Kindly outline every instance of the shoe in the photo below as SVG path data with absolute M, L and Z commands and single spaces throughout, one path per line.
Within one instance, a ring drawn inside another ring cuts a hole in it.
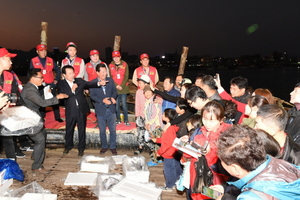
M 134 154 L 135 155 L 140 155 L 138 154 L 142 153 L 143 150 L 141 149 L 139 149 L 135 151 Z
M 121 124 L 121 123 L 118 119 L 116 122 L 116 125 Z
M 113 155 L 117 155 L 117 153 L 116 149 L 110 149 Z
M 26 157 L 26 155 L 20 151 L 15 153 L 17 158 L 22 158 Z
M 68 154 L 70 150 L 70 149 L 65 148 L 63 152 L 64 155 Z
M 162 160 L 158 160 L 158 163 L 163 163 L 163 161 Z
M 34 149 L 31 145 L 30 147 L 21 147 L 20 150 L 23 151 L 34 151 Z
M 172 192 L 174 188 L 174 186 L 171 188 L 166 187 L 168 186 L 162 186 L 158 188 L 161 189 L 163 191 L 168 192 Z
M 61 122 L 65 122 L 60 118 L 59 118 L 55 119 L 55 120 L 61 123 Z
M 40 168 L 36 169 L 32 169 L 32 173 L 37 173 L 44 174 L 48 174 L 51 172 L 47 170 L 43 167 Z
M 149 167 L 158 165 L 158 164 L 152 161 L 148 161 L 150 162 L 147 162 L 147 164 Z
M 82 150 L 81 149 L 78 153 L 78 157 L 82 157 L 84 155 L 84 151 Z
M 104 154 L 108 149 L 109 148 L 102 148 L 100 152 L 100 154 Z
M 131 126 L 129 122 L 125 122 L 123 123 L 127 126 Z

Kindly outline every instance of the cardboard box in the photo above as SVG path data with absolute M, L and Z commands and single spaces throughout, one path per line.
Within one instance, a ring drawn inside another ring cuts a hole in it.
M 131 198 L 134 200 L 157 200 L 160 198 L 161 194 L 161 189 L 155 187 L 155 184 L 145 183 L 138 183 L 134 181 L 124 178 L 123 180 L 112 188 L 112 191 L 115 193 L 124 195 L 126 197 Z

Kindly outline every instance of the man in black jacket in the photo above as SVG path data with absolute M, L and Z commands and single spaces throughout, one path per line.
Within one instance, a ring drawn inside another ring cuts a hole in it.
M 257 114 L 256 123 L 256 127 L 257 129 L 261 129 L 265 131 L 275 138 L 274 139 L 279 143 L 279 144 L 281 148 L 281 154 L 280 158 L 285 160 L 291 163 L 296 165 L 300 165 L 300 146 L 294 142 L 290 135 L 286 133 L 285 134 L 284 128 L 285 129 L 288 118 L 288 115 L 286 111 L 282 108 L 277 105 L 273 104 L 263 105 L 258 111 Z
M 77 123 L 78 127 L 78 136 L 79 140 L 78 147 L 78 156 L 81 157 L 83 156 L 85 148 L 86 128 L 86 124 L 87 114 L 90 110 L 84 94 L 84 90 L 93 87 L 98 87 L 98 82 L 93 83 L 84 81 L 82 78 L 75 78 L 74 67 L 67 65 L 62 68 L 62 72 L 64 79 L 59 81 L 57 85 L 59 93 L 63 93 L 69 96 L 64 102 L 65 108 L 66 124 L 65 147 L 63 154 L 68 154 L 71 149 L 72 149 L 74 145 L 73 141 L 74 129 Z

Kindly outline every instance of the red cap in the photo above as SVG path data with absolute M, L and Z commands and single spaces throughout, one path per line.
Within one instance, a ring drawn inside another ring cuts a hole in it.
M 47 49 L 47 45 L 43 44 L 40 44 L 36 46 L 36 50 L 40 51 L 45 50 Z
M 96 55 L 96 54 L 100 55 L 100 53 L 96 50 L 91 50 L 90 53 L 90 57 L 92 55 Z
M 76 48 L 78 46 L 73 42 L 69 42 L 68 44 L 67 42 L 66 48 L 69 48 L 67 47 L 72 46 Z
M 119 51 L 113 51 L 112 53 L 112 57 L 121 57 L 121 55 Z
M 144 53 L 140 55 L 140 60 L 144 59 L 145 58 L 149 58 L 148 54 Z
M 9 52 L 4 48 L 0 48 L 0 57 L 9 57 L 13 58 L 13 57 L 17 56 L 17 54 L 13 54 Z

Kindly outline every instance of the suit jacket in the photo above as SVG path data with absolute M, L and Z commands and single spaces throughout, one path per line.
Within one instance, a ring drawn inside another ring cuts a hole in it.
M 110 81 L 106 84 L 105 89 L 105 93 L 104 95 L 103 87 L 104 86 L 102 86 L 98 88 L 91 88 L 90 91 L 90 96 L 93 101 L 95 101 L 95 111 L 98 116 L 101 116 L 105 115 L 106 109 L 108 107 L 110 109 L 112 113 L 115 113 L 116 111 L 116 104 L 113 104 L 107 105 L 103 103 L 103 99 L 109 97 L 109 98 L 111 97 L 115 99 L 117 98 L 117 93 L 115 85 L 113 79 L 109 77 L 107 77 L 106 80 Z M 96 82 L 100 81 L 97 79 L 95 79 L 90 82 Z
M 61 80 L 59 81 L 57 85 L 58 91 L 59 93 L 63 93 L 68 95 L 69 97 L 65 99 L 64 98 L 65 112 L 66 116 L 74 117 L 78 115 L 78 111 L 80 111 L 83 113 L 88 113 L 90 110 L 89 106 L 86 100 L 86 98 L 84 94 L 84 89 L 87 89 L 91 87 L 98 87 L 96 82 L 87 82 L 85 81 L 81 78 L 75 78 L 74 81 L 78 86 L 75 91 L 75 93 L 72 92 L 71 88 L 66 80 L 67 79 Z M 78 110 L 77 108 L 76 99 L 78 103 Z
M 33 83 L 29 82 L 24 86 L 24 87 L 21 93 L 21 96 L 24 102 L 24 104 L 25 106 L 39 114 L 41 116 L 39 109 L 41 107 L 45 107 L 59 103 L 59 100 L 55 97 L 45 100 L 44 97 L 42 97 L 38 89 Z

